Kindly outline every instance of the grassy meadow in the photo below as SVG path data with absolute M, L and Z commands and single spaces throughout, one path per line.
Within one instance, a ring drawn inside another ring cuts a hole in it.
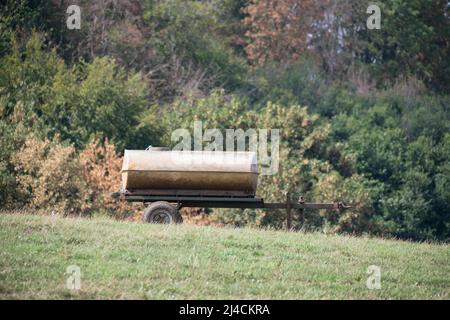
M 418 243 L 361 237 L 339 236 L 314 233 L 309 234 L 268 230 L 219 228 L 188 225 L 168 226 L 116 221 L 105 218 L 67 218 L 3 212 L 0 216 L 0 299 L 7 299 L 374 299 L 450 299 L 450 246 L 446 244 Z M 371 264 L 381 267 L 381 290 L 369 290 L 366 285 L 367 269 Z M 81 288 L 73 291 L 67 288 L 67 268 L 71 265 L 79 266 L 81 271 Z

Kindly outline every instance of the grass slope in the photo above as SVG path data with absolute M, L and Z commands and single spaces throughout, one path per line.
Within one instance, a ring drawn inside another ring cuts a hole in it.
M 0 217 L 0 298 L 101 298 L 196 299 L 247 299 L 262 298 L 285 299 L 360 298 L 364 299 L 381 298 L 450 298 L 450 245 L 412 243 L 401 241 L 262 230 L 203 227 L 188 225 L 172 226 L 150 225 L 99 219 L 54 218 L 50 217 L 2 213 Z M 66 288 L 66 269 L 70 264 L 81 267 L 81 288 L 77 293 Z M 366 286 L 368 265 L 377 265 L 381 267 L 381 290 L 369 290 Z

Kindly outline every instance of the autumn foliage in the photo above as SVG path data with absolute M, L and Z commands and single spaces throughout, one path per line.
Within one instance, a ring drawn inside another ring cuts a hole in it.
M 250 41 L 246 47 L 246 51 L 249 59 L 259 65 L 263 65 L 267 60 L 282 61 L 286 61 L 297 57 L 307 49 L 308 41 L 308 33 L 312 31 L 313 22 L 320 12 L 320 1 L 310 0 L 252 0 L 249 6 L 244 9 L 248 16 L 243 20 L 249 29 L 246 34 Z
M 52 141 L 40 138 L 32 133 L 26 137 L 23 147 L 12 156 L 12 161 L 15 167 L 17 184 L 21 204 L 31 209 L 38 209 L 47 208 L 56 214 L 90 214 L 94 212 L 102 211 L 119 218 L 128 217 L 132 211 L 131 205 L 124 202 L 116 201 L 109 196 L 111 192 L 119 190 L 120 186 L 122 158 L 116 153 L 115 148 L 106 138 L 104 142 L 98 139 L 90 142 L 82 152 L 77 153 L 73 145 L 63 145 L 56 139 Z
M 117 201 L 110 197 L 110 192 L 120 190 L 122 158 L 116 153 L 114 145 L 107 139 L 103 142 L 97 139 L 90 142 L 81 153 L 79 157 L 83 172 L 83 176 L 88 186 L 93 205 L 99 209 L 103 209 L 122 217 L 130 213 L 131 206 L 121 201 Z
M 47 208 L 51 208 L 55 211 L 61 213 L 80 213 L 88 209 L 88 205 L 86 196 L 87 186 L 81 174 L 81 166 L 76 156 L 75 148 L 71 145 L 66 147 L 56 141 L 42 140 L 38 138 L 34 135 L 30 133 L 27 137 L 23 146 L 12 158 L 17 174 L 16 179 L 20 195 L 22 202 L 32 209 Z

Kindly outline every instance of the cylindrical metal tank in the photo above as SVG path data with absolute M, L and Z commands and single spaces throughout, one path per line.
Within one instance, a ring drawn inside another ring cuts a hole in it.
M 122 190 L 134 194 L 169 195 L 194 195 L 217 196 L 254 196 L 256 191 L 258 174 L 256 153 L 252 152 L 191 151 L 162 151 L 151 149 L 149 150 L 125 150 L 122 169 Z

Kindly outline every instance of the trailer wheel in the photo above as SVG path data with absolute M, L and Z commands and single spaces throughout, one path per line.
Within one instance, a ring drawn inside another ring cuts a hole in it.
M 182 218 L 180 214 L 177 209 L 172 205 L 167 202 L 163 201 L 159 201 L 151 204 L 145 209 L 143 218 L 144 222 L 150 223 L 167 224 L 171 224 L 182 223 Z

